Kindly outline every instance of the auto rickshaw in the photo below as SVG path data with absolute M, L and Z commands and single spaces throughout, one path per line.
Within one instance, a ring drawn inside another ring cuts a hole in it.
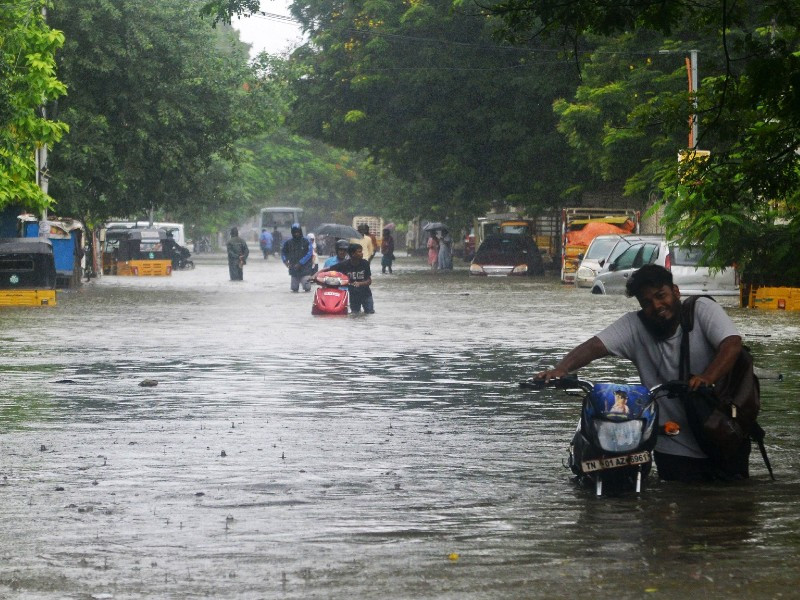
M 166 251 L 164 243 L 167 235 L 163 229 L 143 228 L 122 228 L 106 230 L 103 257 L 103 274 L 126 276 L 170 276 L 172 272 L 172 262 Z
M 40 238 L 0 238 L 0 306 L 56 306 L 56 272 L 52 245 L 49 240 Z
M 32 214 L 23 214 L 18 216 L 20 237 L 36 238 L 40 237 L 49 239 L 52 244 L 57 278 L 56 282 L 58 288 L 75 288 L 80 286 L 83 272 L 83 249 L 86 232 L 81 222 L 71 218 L 50 217 L 46 220 L 41 220 Z

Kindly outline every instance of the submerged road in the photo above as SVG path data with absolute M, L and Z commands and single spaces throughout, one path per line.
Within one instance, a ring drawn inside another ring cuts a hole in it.
M 263 262 L 254 248 L 242 282 L 229 282 L 223 255 L 197 255 L 197 269 L 164 278 L 105 277 L 59 296 L 57 308 L 0 310 L 0 598 L 66 599 L 115 598 L 457 599 L 526 598 L 793 598 L 800 583 L 800 406 L 800 313 L 758 312 L 727 306 L 761 367 L 785 373 L 785 382 L 764 381 L 762 422 L 777 481 L 772 483 L 754 451 L 749 482 L 723 485 L 666 484 L 651 476 L 641 496 L 599 497 L 576 487 L 562 464 L 578 417 L 579 401 L 556 391 L 524 392 L 515 385 L 636 304 L 625 297 L 595 296 L 548 279 L 470 279 L 462 262 L 455 272 L 433 275 L 420 259 L 400 258 L 392 276 L 383 276 L 374 260 L 375 315 L 312 317 L 311 294 L 291 294 L 286 270 L 274 258 Z M 586 379 L 635 381 L 635 370 L 626 362 L 608 358 L 581 371 Z

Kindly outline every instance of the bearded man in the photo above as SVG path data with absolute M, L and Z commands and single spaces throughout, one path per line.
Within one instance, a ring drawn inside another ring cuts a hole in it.
M 659 265 L 645 265 L 632 274 L 625 287 L 628 297 L 636 297 L 642 310 L 625 314 L 605 329 L 569 352 L 553 369 L 542 371 L 535 378 L 547 380 L 565 376 L 599 358 L 612 355 L 629 359 L 636 367 L 642 384 L 649 388 L 679 379 L 680 348 L 682 336 L 680 291 L 673 281 L 671 272 Z M 742 340 L 737 328 L 722 308 L 715 301 L 700 297 L 696 301 L 694 327 L 689 334 L 691 368 L 688 386 L 691 391 L 712 384 L 731 370 L 742 348 Z M 659 477 L 666 480 L 696 481 L 715 479 L 713 464 L 699 446 L 690 428 L 682 402 L 679 398 L 664 398 L 659 400 L 659 429 L 668 421 L 679 423 L 680 433 L 675 436 L 659 435 L 654 454 Z M 746 452 L 737 462 L 738 475 L 744 478 L 748 476 L 749 443 Z

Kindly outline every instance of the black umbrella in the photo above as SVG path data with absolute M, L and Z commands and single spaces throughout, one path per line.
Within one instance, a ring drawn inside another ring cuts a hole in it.
M 424 231 L 431 231 L 438 230 L 447 229 L 446 225 L 440 222 L 431 222 L 426 224 L 423 228 Z
M 338 238 L 346 238 L 348 239 L 353 238 L 360 239 L 364 236 L 354 228 L 348 225 L 329 223 L 324 223 L 317 228 L 314 233 L 318 236 L 323 235 L 332 236 Z

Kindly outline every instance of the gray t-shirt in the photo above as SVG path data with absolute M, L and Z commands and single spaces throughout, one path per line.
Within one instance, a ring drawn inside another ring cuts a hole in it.
M 665 340 L 656 340 L 645 328 L 636 312 L 629 312 L 596 335 L 611 354 L 631 360 L 637 368 L 642 384 L 649 388 L 660 384 L 679 379 L 680 343 L 683 335 L 680 326 L 673 336 Z M 713 359 L 721 342 L 728 337 L 740 335 L 734 324 L 722 308 L 715 302 L 706 298 L 698 298 L 696 303 L 694 327 L 690 333 L 690 344 L 691 374 L 702 374 Z M 655 450 L 668 454 L 702 458 L 706 456 L 700 449 L 689 427 L 683 407 L 678 399 L 668 399 L 661 396 L 659 403 L 659 426 L 669 421 L 676 421 L 680 426 L 680 434 L 676 436 L 659 435 Z

